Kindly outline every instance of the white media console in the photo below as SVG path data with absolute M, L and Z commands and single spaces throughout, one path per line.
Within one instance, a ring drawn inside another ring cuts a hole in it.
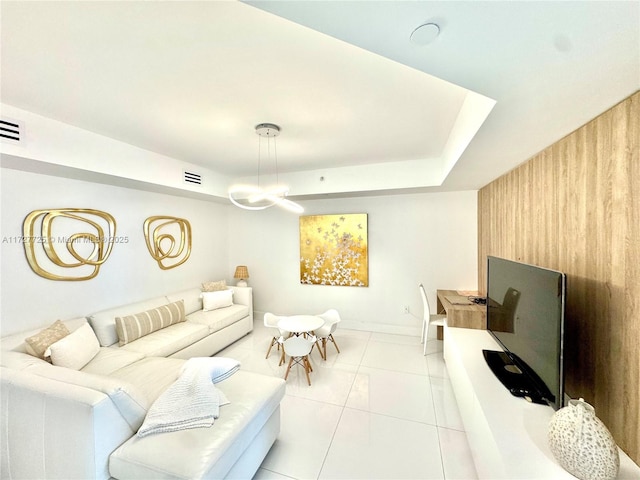
M 459 408 L 479 479 L 576 479 L 558 464 L 548 447 L 547 436 L 548 424 L 555 410 L 548 406 L 530 403 L 523 398 L 513 396 L 495 376 L 486 363 L 482 350 L 502 350 L 488 331 L 444 326 L 444 358 Z M 640 468 L 625 454 L 620 450 L 621 469 L 617 479 L 640 479 Z

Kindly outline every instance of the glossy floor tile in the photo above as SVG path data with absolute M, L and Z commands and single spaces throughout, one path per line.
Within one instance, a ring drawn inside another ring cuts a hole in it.
M 342 415 L 320 475 L 320 479 L 373 479 L 377 478 L 392 479 L 444 479 L 438 438 L 437 427 L 417 422 L 346 408 Z
M 311 387 L 307 383 L 303 368 L 299 366 L 293 368 L 287 381 L 286 394 L 281 404 L 281 432 L 254 478 L 259 479 L 477 479 L 476 473 L 442 354 L 442 342 L 430 337 L 427 346 L 427 356 L 423 355 L 423 347 L 418 336 L 395 335 L 338 328 L 334 335 L 341 353 L 331 344 L 327 344 L 327 361 L 323 360 L 316 349 L 311 352 Z M 257 321 L 252 332 L 217 355 L 240 359 L 243 369 L 283 378 L 286 366 L 279 365 L 280 354 L 274 346 L 269 356 L 265 358 L 273 332 Z

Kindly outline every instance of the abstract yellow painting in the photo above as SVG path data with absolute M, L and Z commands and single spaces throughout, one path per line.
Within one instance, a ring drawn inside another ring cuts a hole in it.
M 304 216 L 300 217 L 300 283 L 305 284 L 368 287 L 368 251 L 367 228 L 367 214 L 337 214 L 335 215 L 324 215 Z

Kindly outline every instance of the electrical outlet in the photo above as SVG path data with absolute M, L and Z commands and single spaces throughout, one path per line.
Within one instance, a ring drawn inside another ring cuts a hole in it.
M 409 307 L 408 305 L 404 305 L 403 308 L 403 312 L 404 314 L 408 314 L 409 312 Z

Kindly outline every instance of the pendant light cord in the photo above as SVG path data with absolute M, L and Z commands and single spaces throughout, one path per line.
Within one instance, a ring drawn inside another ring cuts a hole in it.
M 276 185 L 280 186 L 279 179 L 278 161 L 277 150 L 277 142 L 275 136 L 274 139 L 274 158 L 275 162 L 276 180 Z
M 258 170 L 257 174 L 258 180 L 258 187 L 261 187 L 261 179 L 260 175 L 261 163 L 261 139 L 259 136 L 258 147 Z

